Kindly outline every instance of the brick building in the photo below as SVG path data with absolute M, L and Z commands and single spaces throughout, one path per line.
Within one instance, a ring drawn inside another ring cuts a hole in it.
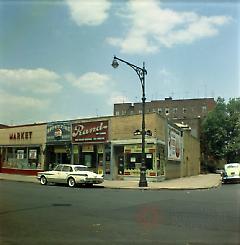
M 214 98 L 206 98 L 190 99 L 174 100 L 170 97 L 163 100 L 157 100 L 146 102 L 146 113 L 156 112 L 162 116 L 167 118 L 176 123 L 187 125 L 192 129 L 192 135 L 198 138 L 200 137 L 200 127 L 201 119 L 205 117 L 209 111 L 213 110 L 216 105 Z M 114 115 L 117 116 L 141 114 L 142 112 L 142 103 L 141 102 L 137 103 L 128 103 L 114 104 Z
M 136 115 L 130 115 L 89 118 L 66 121 L 51 122 L 43 124 L 22 125 L 5 128 L 0 129 L 0 172 L 26 174 L 35 174 L 39 171 L 45 169 L 51 169 L 53 164 L 65 163 L 80 164 L 86 165 L 95 172 L 103 174 L 106 179 L 139 179 L 141 162 L 141 136 L 133 133 L 141 129 L 142 115 Z M 146 174 L 149 181 L 155 181 L 199 174 L 200 170 L 200 145 L 199 140 L 192 136 L 189 129 L 183 129 L 178 127 L 157 113 L 146 113 L 146 130 L 150 130 L 152 134 L 146 135 L 145 144 L 145 148 Z

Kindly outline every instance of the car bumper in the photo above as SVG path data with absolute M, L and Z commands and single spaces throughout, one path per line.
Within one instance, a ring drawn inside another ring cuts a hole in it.
M 85 183 L 98 184 L 103 183 L 104 180 L 103 179 L 91 178 L 86 178 L 85 181 Z
M 240 176 L 226 176 L 228 177 L 223 177 L 222 180 L 224 182 L 240 182 Z

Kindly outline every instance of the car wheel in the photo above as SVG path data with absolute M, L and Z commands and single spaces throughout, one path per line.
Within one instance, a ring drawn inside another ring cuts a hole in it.
M 41 176 L 40 181 L 40 182 L 42 185 L 46 185 L 47 184 L 47 180 L 45 176 Z
M 70 187 L 74 187 L 76 184 L 75 180 L 73 179 L 75 178 L 70 177 L 68 180 L 68 186 Z

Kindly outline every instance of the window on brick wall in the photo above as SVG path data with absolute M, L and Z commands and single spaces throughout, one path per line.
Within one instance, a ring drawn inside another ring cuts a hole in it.
M 169 108 L 165 108 L 165 114 L 168 115 L 169 115 L 170 111 Z
M 122 110 L 122 115 L 126 115 L 126 110 Z
M 202 106 L 202 112 L 205 113 L 207 112 L 207 107 L 206 106 Z

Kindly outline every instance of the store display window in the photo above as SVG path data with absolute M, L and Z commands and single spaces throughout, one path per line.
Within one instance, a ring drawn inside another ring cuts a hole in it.
M 22 169 L 38 169 L 40 166 L 39 159 L 40 151 L 40 147 L 33 147 L 35 148 L 27 147 L 6 147 L 3 152 L 4 152 L 3 157 L 3 167 L 7 168 Z
M 126 166 L 126 170 L 127 169 L 131 170 L 140 169 L 141 165 L 142 158 L 142 154 L 140 153 L 129 153 L 125 155 Z M 146 154 L 145 155 L 145 159 L 146 169 L 153 169 L 153 155 L 152 153 L 148 153 Z

